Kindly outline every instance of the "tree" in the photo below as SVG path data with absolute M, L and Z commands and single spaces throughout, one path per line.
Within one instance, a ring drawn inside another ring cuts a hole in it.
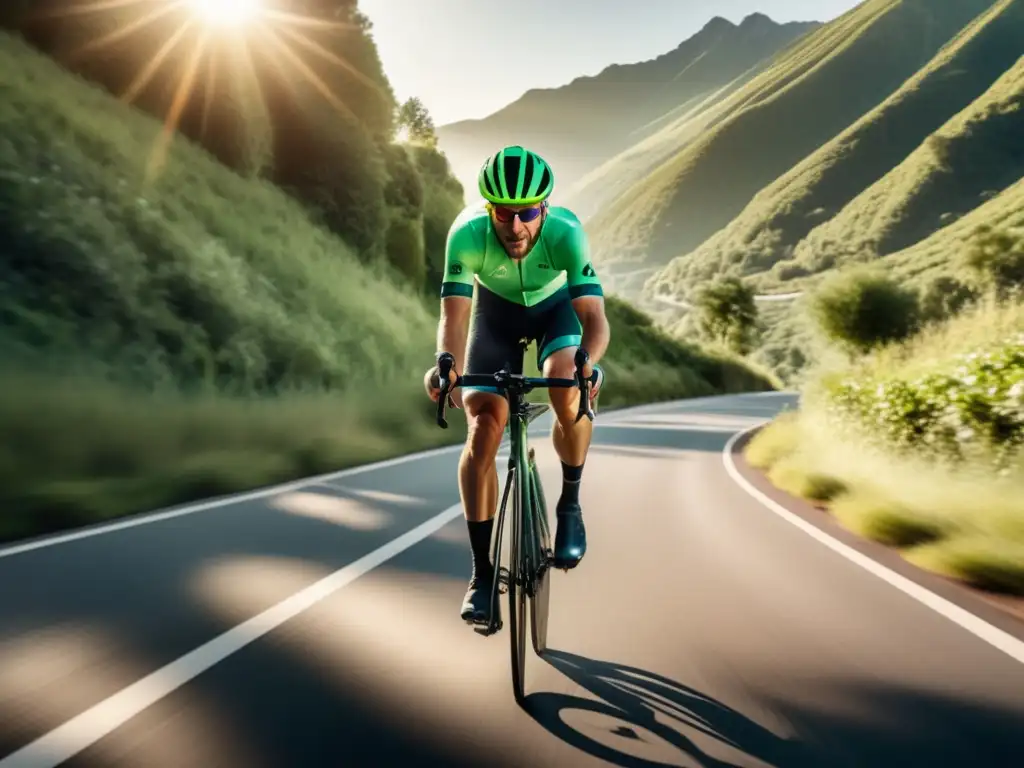
M 725 344 L 740 354 L 746 354 L 750 352 L 757 340 L 757 325 L 758 315 L 753 290 L 736 277 L 726 277 L 710 284 L 701 290 L 696 300 L 697 322 L 700 332 L 707 337 Z
M 977 239 L 965 257 L 966 264 L 977 276 L 983 286 L 1002 298 L 1024 285 L 1024 237 L 1005 230 L 995 230 L 986 224 L 976 230 Z
M 907 338 L 918 329 L 920 313 L 918 295 L 913 289 L 904 287 L 888 276 L 871 270 L 857 269 L 850 272 L 839 273 L 824 283 L 811 298 L 810 311 L 819 328 L 830 341 L 847 350 L 857 353 L 865 353 L 878 346 Z
M 430 146 L 435 146 L 437 141 L 435 126 L 426 108 L 418 97 L 410 97 L 397 109 L 396 124 L 400 128 L 405 128 L 411 140 Z
M 921 320 L 928 323 L 944 321 L 959 313 L 963 308 L 974 301 L 977 297 L 976 292 L 969 286 L 963 283 L 954 277 L 946 275 L 939 275 L 931 280 L 921 298 Z

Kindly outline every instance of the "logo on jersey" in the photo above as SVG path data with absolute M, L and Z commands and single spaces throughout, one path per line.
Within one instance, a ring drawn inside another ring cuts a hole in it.
M 498 268 L 491 272 L 490 276 L 500 278 L 506 277 L 508 272 L 507 266 L 505 264 L 501 264 Z
M 548 263 L 544 262 L 540 262 L 537 266 L 541 269 L 550 269 L 550 267 Z
M 595 277 L 596 273 L 591 263 L 587 263 L 582 270 L 582 275 L 586 277 Z
M 449 274 L 458 275 L 462 273 L 463 269 L 461 264 L 457 263 L 453 263 L 449 269 Z

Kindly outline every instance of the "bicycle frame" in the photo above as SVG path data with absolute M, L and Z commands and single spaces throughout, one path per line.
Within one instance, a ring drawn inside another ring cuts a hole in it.
M 492 375 L 469 375 L 457 377 L 454 386 L 495 386 L 509 402 L 508 429 L 511 447 L 503 491 L 497 514 L 496 536 L 491 551 L 496 575 L 491 596 L 491 619 L 485 627 L 475 629 L 479 634 L 492 635 L 502 628 L 499 594 L 503 585 L 509 596 L 511 657 L 513 684 L 516 700 L 522 704 L 525 684 L 525 601 L 530 600 L 532 646 L 539 657 L 545 651 L 548 608 L 549 575 L 553 554 L 545 500 L 533 449 L 528 446 L 528 426 L 551 407 L 546 403 L 529 403 L 524 396 L 535 388 L 580 387 L 580 401 L 577 422 L 585 415 L 593 421 L 594 416 L 582 371 L 588 357 L 582 348 L 576 355 L 576 375 L 573 379 L 529 377 L 509 372 L 508 367 Z M 447 428 L 444 411 L 450 388 L 449 375 L 455 360 L 449 353 L 442 353 L 438 358 L 440 389 L 437 417 L 439 426 Z M 501 567 L 501 546 L 508 503 L 513 487 L 509 568 Z

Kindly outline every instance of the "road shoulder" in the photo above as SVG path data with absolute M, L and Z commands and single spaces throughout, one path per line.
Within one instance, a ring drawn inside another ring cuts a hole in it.
M 1024 599 L 994 594 L 976 588 L 957 580 L 927 571 L 905 560 L 895 549 L 859 536 L 839 524 L 828 512 L 824 506 L 819 506 L 781 490 L 769 481 L 765 473 L 749 464 L 743 453 L 746 446 L 765 424 L 742 433 L 731 445 L 729 456 L 738 474 L 759 492 L 804 521 L 859 553 L 1005 632 L 1024 642 Z

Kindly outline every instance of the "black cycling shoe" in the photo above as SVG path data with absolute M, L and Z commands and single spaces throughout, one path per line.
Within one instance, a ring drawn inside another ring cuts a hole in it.
M 582 510 L 578 503 L 559 503 L 556 508 L 557 526 L 554 549 L 554 568 L 567 569 L 575 568 L 583 558 L 586 552 L 586 531 L 582 516 Z
M 492 574 L 474 575 L 470 582 L 469 587 L 465 595 L 460 614 L 463 620 L 472 623 L 480 623 L 487 624 L 491 617 L 491 599 L 494 581 L 494 575 Z

